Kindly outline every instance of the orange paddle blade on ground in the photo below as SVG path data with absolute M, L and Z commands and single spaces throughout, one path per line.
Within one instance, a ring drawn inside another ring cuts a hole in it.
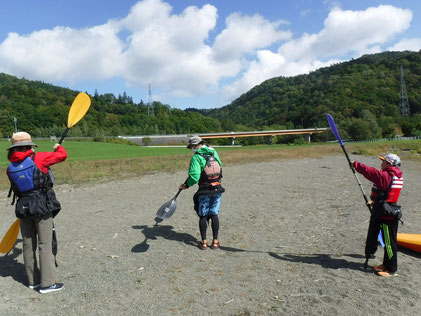
M 20 221 L 18 218 L 11 226 L 5 235 L 3 239 L 0 244 L 0 252 L 3 253 L 7 253 L 12 249 L 16 242 L 20 227 Z
M 89 96 L 85 93 L 81 92 L 77 96 L 73 102 L 68 115 L 67 127 L 70 128 L 74 125 L 80 120 L 82 119 L 88 110 L 91 104 L 91 101 Z

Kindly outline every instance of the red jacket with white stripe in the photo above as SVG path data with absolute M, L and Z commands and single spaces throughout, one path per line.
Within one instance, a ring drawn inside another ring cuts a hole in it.
M 402 171 L 397 167 L 391 166 L 383 170 L 378 170 L 355 161 L 353 165 L 356 171 L 360 173 L 367 179 L 373 183 L 372 191 L 370 197 L 373 202 L 375 202 L 379 191 L 386 191 L 389 189 L 388 194 L 387 192 L 386 202 L 394 203 L 398 202 L 399 197 L 403 184 Z

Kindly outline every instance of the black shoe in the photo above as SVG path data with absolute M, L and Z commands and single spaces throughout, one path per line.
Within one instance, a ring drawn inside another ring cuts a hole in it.
M 64 284 L 62 283 L 56 283 L 48 287 L 41 287 L 39 291 L 42 294 L 48 293 L 50 292 L 59 291 L 63 289 L 64 288 Z

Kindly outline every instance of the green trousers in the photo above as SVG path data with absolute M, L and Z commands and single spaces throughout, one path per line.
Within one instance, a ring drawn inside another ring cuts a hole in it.
M 23 241 L 23 255 L 25 268 L 28 279 L 29 285 L 41 285 L 41 287 L 47 287 L 53 285 L 55 282 L 55 271 L 54 258 L 52 252 L 52 242 L 53 220 L 52 214 L 49 214 L 40 218 L 29 218 L 21 219 L 21 224 L 20 224 Z M 39 268 L 36 253 L 38 247 L 39 251 Z

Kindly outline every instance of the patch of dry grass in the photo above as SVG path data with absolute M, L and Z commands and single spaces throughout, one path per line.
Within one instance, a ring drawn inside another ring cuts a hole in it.
M 188 170 L 191 153 L 162 156 L 152 156 L 114 160 L 82 161 L 67 161 L 63 163 L 52 166 L 58 184 L 77 184 L 96 181 L 106 181 L 131 178 L 153 173 L 162 172 L 173 172 L 181 170 Z M 319 144 L 321 145 L 269 147 L 260 148 L 256 147 L 250 148 L 245 147 L 236 149 L 220 151 L 219 153 L 224 166 L 236 164 L 259 162 L 263 162 L 286 159 L 315 158 L 331 155 L 342 154 L 342 150 L 339 144 Z M 347 151 L 350 153 L 364 155 L 380 155 L 390 152 L 395 152 L 404 159 L 415 159 L 421 161 L 421 141 L 408 143 L 402 142 L 368 143 L 346 144 Z M 9 182 L 6 176 L 0 178 L 0 189 L 4 190 L 9 188 Z
M 329 155 L 341 153 L 341 149 L 339 146 L 329 145 L 313 145 L 311 146 L 300 146 L 278 147 L 273 149 L 269 148 L 259 149 L 225 151 L 219 154 L 224 165 L 258 162 L 264 162 L 285 159 L 313 158 L 326 156 Z

